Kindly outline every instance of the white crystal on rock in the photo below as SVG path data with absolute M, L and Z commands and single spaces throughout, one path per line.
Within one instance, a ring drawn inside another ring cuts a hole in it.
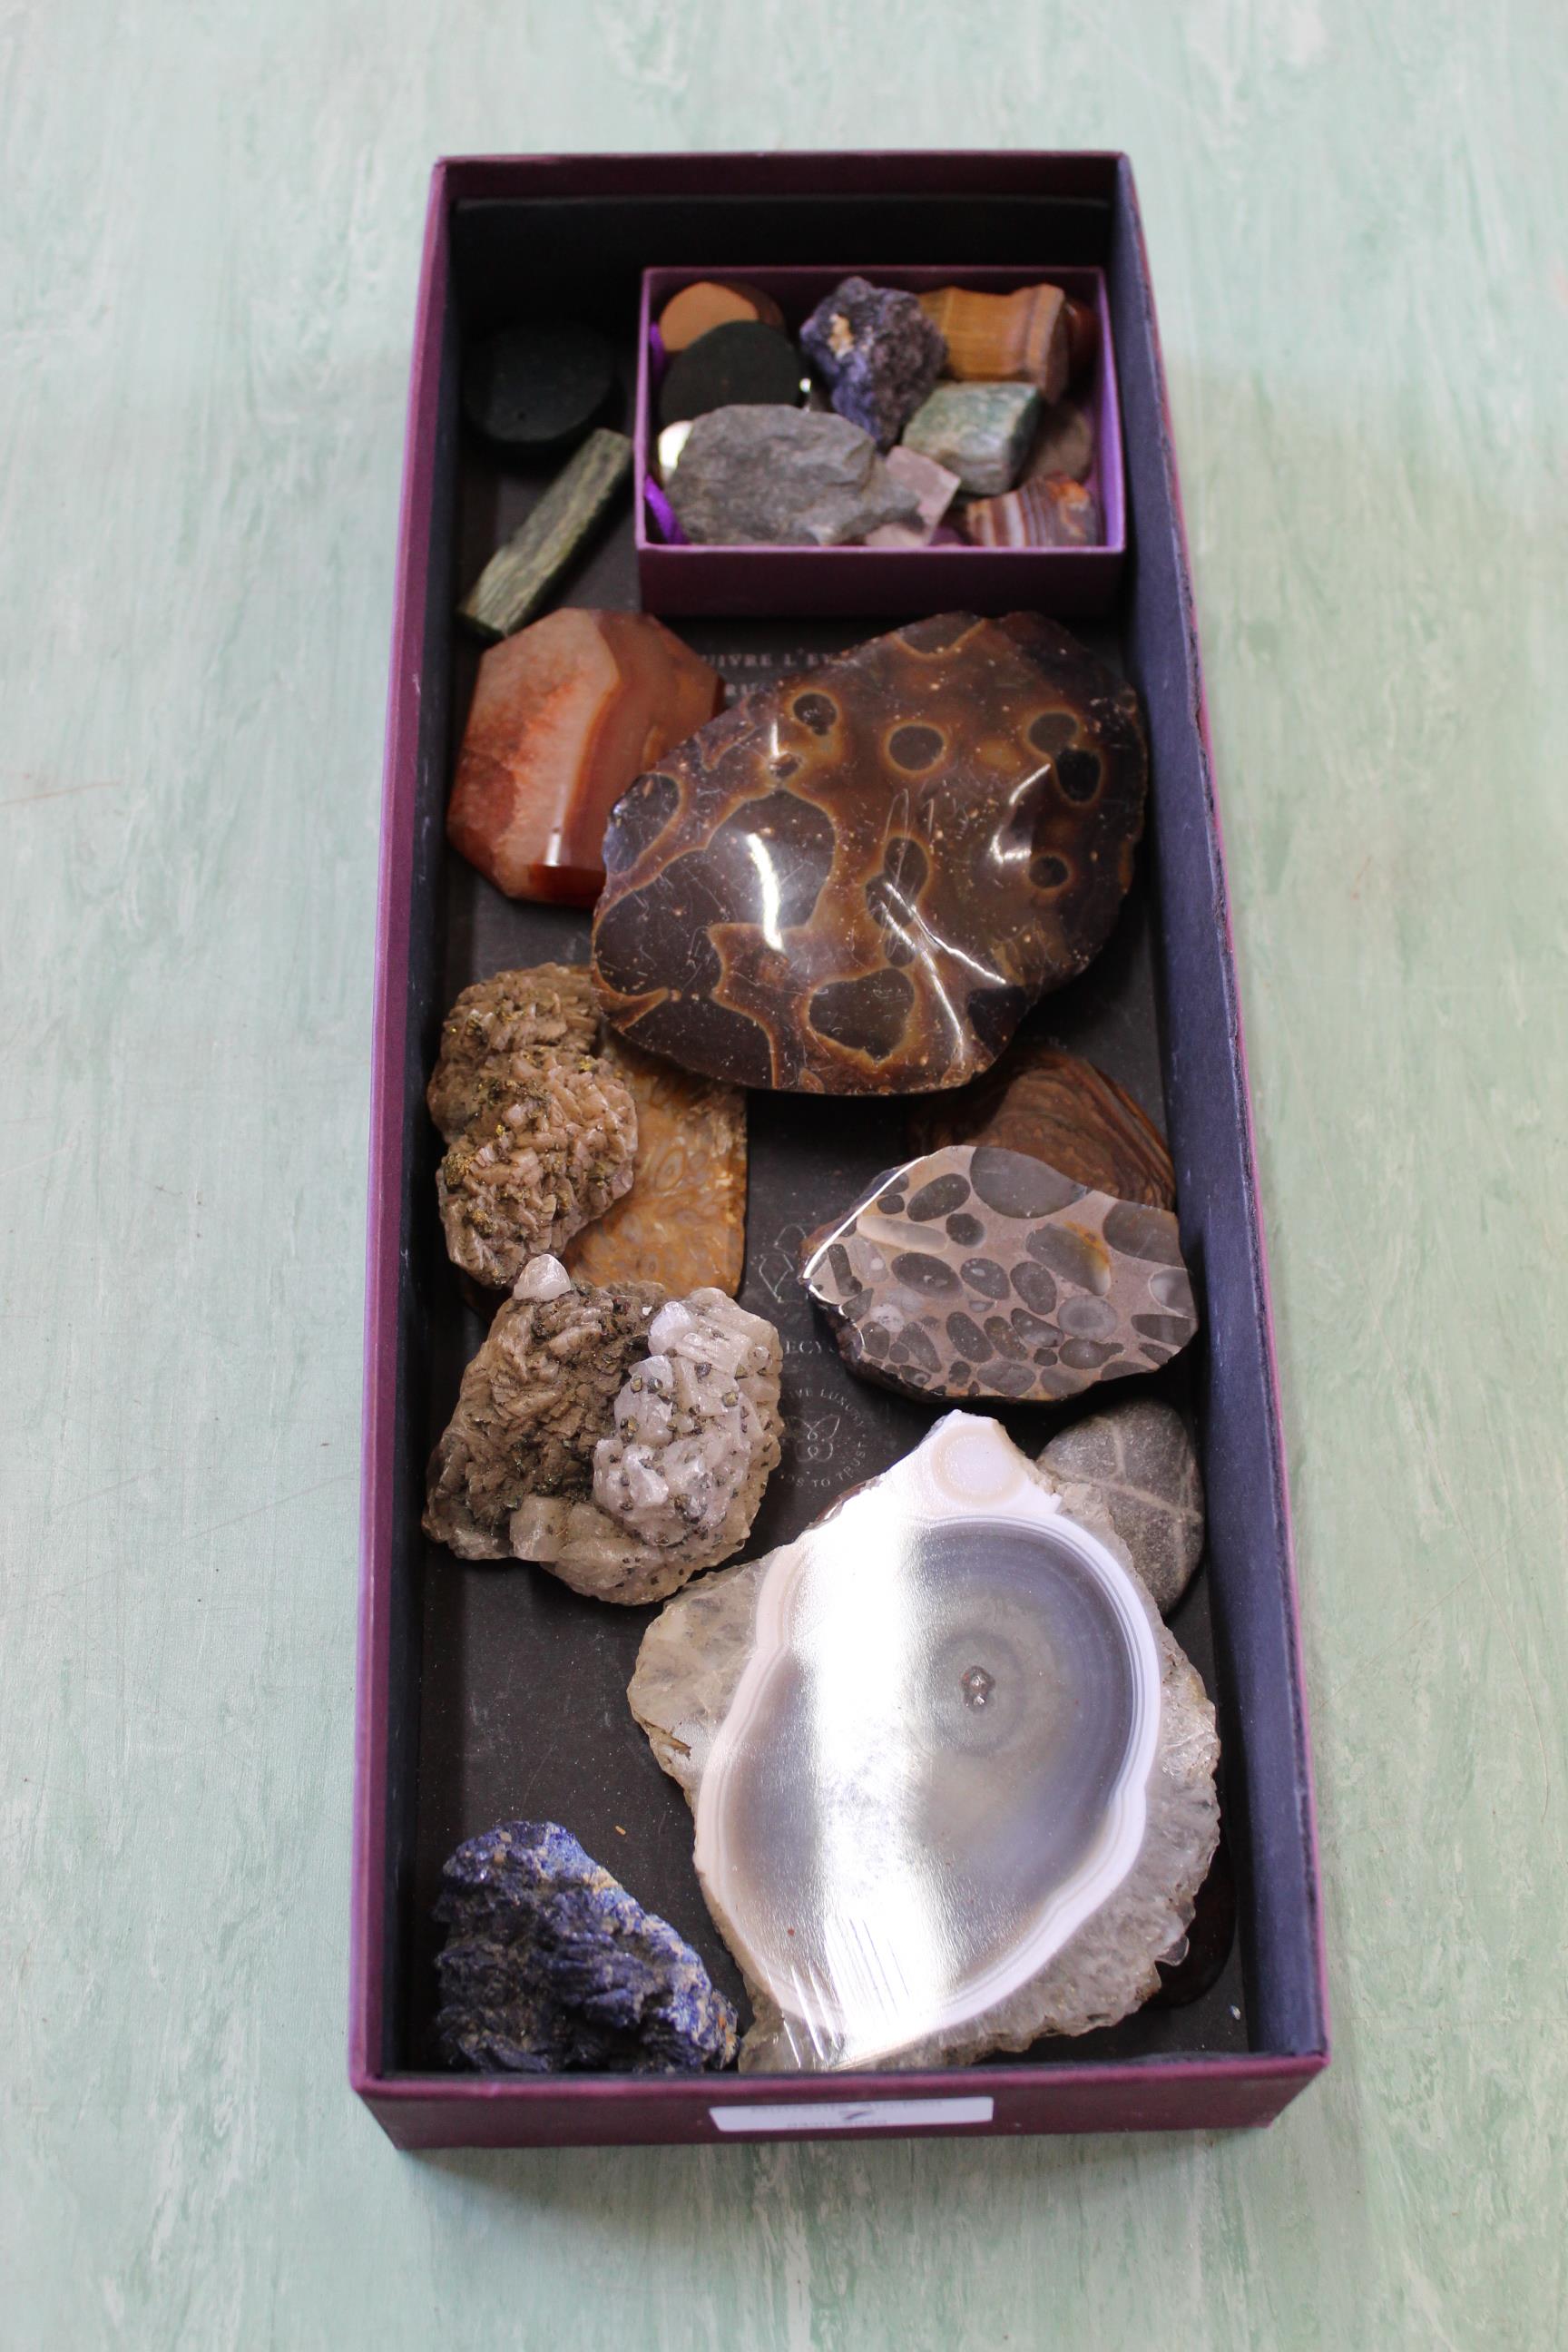
M 716 1289 L 703 1288 L 660 1307 L 647 1328 L 648 1355 L 631 1367 L 615 1400 L 612 1428 L 595 1446 L 591 1500 L 531 1495 L 512 1513 L 509 1533 L 513 1554 L 545 1566 L 578 1591 L 627 1604 L 666 1598 L 696 1573 L 729 1557 L 744 1542 L 782 1444 L 780 1341 L 773 1327 Z
M 992 1419 L 952 1412 L 894 1468 L 848 1495 L 792 1545 L 706 1580 L 669 1603 L 646 1635 L 628 1696 L 662 1766 L 684 1787 L 696 1816 L 696 1864 L 711 1913 L 746 1978 L 756 2011 L 740 2062 L 749 2071 L 949 2064 L 1114 2022 L 1156 1990 L 1156 1962 L 1180 1950 L 1217 1837 L 1215 1719 L 1198 1676 L 1161 1622 L 1109 1522 L 1079 1519 Z

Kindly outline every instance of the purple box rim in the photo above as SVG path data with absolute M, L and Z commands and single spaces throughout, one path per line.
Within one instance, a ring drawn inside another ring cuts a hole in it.
M 1118 151 L 972 151 L 441 158 L 433 168 L 420 273 L 400 514 L 379 872 L 369 1149 L 359 1625 L 351 1922 L 349 2083 L 400 2146 L 466 2144 L 462 2116 L 508 2110 L 517 2126 L 492 2144 L 533 2144 L 528 2115 L 546 2106 L 582 2116 L 660 2115 L 659 2141 L 713 2137 L 685 2126 L 710 2107 L 787 2092 L 792 2105 L 991 2094 L 1004 2112 L 992 2125 L 963 2128 L 966 2137 L 1027 2131 L 1216 2127 L 1265 2124 L 1329 2063 L 1327 1975 L 1306 1696 L 1300 1680 L 1300 1624 L 1288 1494 L 1279 1463 L 1287 1623 L 1294 1664 L 1304 1820 L 1313 1895 L 1311 1934 L 1321 2035 L 1308 2050 L 909 2074 L 633 2079 L 587 2076 L 534 2081 L 383 2072 L 374 2054 L 381 2047 L 390 1632 L 384 1574 L 391 1543 L 393 1411 L 398 1362 L 399 1175 L 405 1052 L 402 992 L 408 965 L 413 805 L 416 779 L 443 313 L 449 282 L 449 215 L 457 203 L 534 194 L 626 195 L 687 189 L 691 168 L 752 194 L 885 193 L 900 170 L 916 173 L 924 190 L 983 194 L 1050 176 L 1057 194 L 1125 194 L 1146 290 L 1166 447 L 1172 434 L 1144 240 L 1129 159 Z M 1234 1028 L 1275 1444 L 1279 1445 L 1278 1362 L 1265 1244 L 1257 1211 L 1257 1151 L 1239 1012 Z M 1196 726 L 1211 779 L 1214 753 L 1202 684 L 1180 481 L 1169 467 Z M 1211 790 L 1207 807 L 1221 887 L 1215 908 L 1231 971 L 1234 950 L 1219 810 Z M 1081 2112 L 1084 2097 L 1093 2100 L 1092 2121 L 1052 2124 L 1053 2110 Z M 624 2137 L 574 2128 L 552 2137 L 592 2145 Z

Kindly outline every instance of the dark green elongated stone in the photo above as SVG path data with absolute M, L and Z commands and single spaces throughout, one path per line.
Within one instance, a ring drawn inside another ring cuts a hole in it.
M 489 643 L 514 634 L 535 615 L 556 578 L 595 528 L 632 469 L 632 443 L 625 435 L 607 429 L 595 430 L 549 487 L 514 535 L 493 555 L 459 610 L 459 618 Z

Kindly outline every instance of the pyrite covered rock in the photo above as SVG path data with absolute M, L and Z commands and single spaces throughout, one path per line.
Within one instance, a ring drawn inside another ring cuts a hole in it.
M 512 1095 L 542 1054 L 576 1059 L 593 1051 L 599 1028 L 599 1013 L 587 967 L 551 964 L 503 971 L 462 991 L 443 1024 L 438 1058 L 426 1095 L 430 1115 L 447 1141 L 455 1140 L 477 1118 L 490 1117 Z
M 734 2055 L 738 2024 L 731 2003 L 712 1984 L 699 1957 L 666 1921 L 647 1911 L 557 1823 L 512 1821 L 467 1841 L 447 1862 L 435 1914 L 448 1932 L 436 1963 L 442 1993 L 437 2030 L 448 2061 L 482 2071 L 677 2073 L 724 2066 Z
M 500 1307 L 482 1344 L 466 1369 L 454 1414 L 430 1458 L 425 1531 L 465 1559 L 500 1559 L 511 1556 L 510 1532 L 513 1515 L 532 1496 L 587 1497 L 592 1492 L 595 1446 L 613 1425 L 615 1401 L 633 1365 L 648 1354 L 647 1328 L 664 1300 L 663 1289 L 650 1282 L 629 1282 L 603 1289 L 575 1285 L 548 1256 L 526 1268 L 516 1294 Z
M 1164 1139 L 1130 1094 L 1094 1065 L 1035 1038 L 1015 1045 L 994 1068 L 958 1093 L 911 1107 L 909 1128 L 914 1148 L 925 1153 L 958 1143 L 987 1144 L 1039 1158 L 1088 1189 L 1171 1211 L 1176 1204 L 1174 1171 Z
M 1163 1626 L 1113 1537 L 1079 1522 L 992 1419 L 952 1413 L 894 1469 L 849 1493 L 792 1545 L 697 1584 L 667 1607 L 645 1636 L 627 1698 L 661 1765 L 683 1787 L 695 1815 L 695 1863 L 708 1906 L 746 1979 L 756 2014 L 740 2052 L 742 2071 L 959 2064 L 1116 2021 L 1157 1990 L 1159 1961 L 1180 1949 L 1217 1838 L 1215 1719 L 1197 1675 Z
M 454 847 L 509 897 L 591 905 L 603 884 L 602 842 L 610 810 L 629 782 L 722 707 L 723 687 L 719 674 L 650 614 L 565 606 L 493 646 L 481 658 L 447 814 L 447 835 Z
M 841 1352 L 853 1370 L 919 1396 L 1058 1402 L 1096 1383 L 1155 1370 L 1189 1342 L 1198 1321 L 1173 1214 L 1085 1189 L 1043 1161 L 994 1146 L 947 1146 L 887 1174 L 847 1215 L 807 1242 L 803 1273 L 809 1293 L 834 1323 Z
M 637 1136 L 636 1108 L 622 1081 L 597 1057 L 541 1054 L 516 1066 L 494 1111 L 475 1118 L 446 1152 L 437 1171 L 437 1200 L 449 1256 L 479 1283 L 497 1288 L 511 1285 L 532 1255 L 559 1250 L 583 1225 L 631 1188 Z
M 695 1076 L 612 1034 L 605 1044 L 603 1058 L 624 1082 L 636 1108 L 637 1135 L 631 1189 L 567 1244 L 563 1261 L 574 1275 L 597 1285 L 651 1276 L 677 1297 L 705 1286 L 736 1294 L 743 1276 L 747 1174 L 745 1097 L 739 1088 L 719 1080 Z
M 1160 1399 L 1138 1398 L 1087 1416 L 1053 1438 L 1038 1456 L 1038 1467 L 1054 1483 L 1068 1511 L 1100 1510 L 1110 1522 L 1162 1613 L 1168 1614 L 1183 1595 L 1201 1559 L 1205 1535 L 1204 1490 L 1195 1448 L 1182 1415 Z
M 777 1331 L 715 1289 L 665 1303 L 647 1327 L 648 1355 L 632 1364 L 615 1401 L 612 1427 L 595 1446 L 591 1498 L 538 1495 L 524 1502 L 510 1523 L 512 1551 L 542 1566 L 579 1591 L 626 1605 L 663 1599 L 698 1572 L 731 1556 L 745 1541 L 770 1475 L 781 1458 L 783 1425 L 779 1409 L 782 1353 Z
M 626 1605 L 663 1597 L 742 1544 L 781 1451 L 780 1342 L 773 1327 L 711 1288 L 672 1301 L 653 1283 L 626 1282 L 603 1290 L 573 1280 L 555 1257 L 532 1259 L 465 1373 L 457 1409 L 430 1462 L 425 1531 L 468 1559 L 513 1557 L 544 1566 L 576 1591 Z
M 841 416 L 779 406 L 724 406 L 697 418 L 668 487 L 671 506 L 687 538 L 696 543 L 838 545 L 858 539 L 880 524 L 918 520 L 919 498 L 892 476 L 870 436 Z
M 638 1043 L 689 1067 L 745 1085 L 817 1092 L 926 1092 L 956 1086 L 990 1066 L 1030 1003 L 1082 971 L 1108 938 L 1130 880 L 1143 819 L 1146 755 L 1135 693 L 1055 623 L 1029 614 L 995 621 L 943 614 L 869 641 L 810 674 L 761 690 L 703 729 L 632 787 L 616 807 L 605 839 L 606 886 L 594 920 L 595 977 L 610 1022 Z
M 905 423 L 931 391 L 946 357 L 942 336 L 914 294 L 872 284 L 852 275 L 820 302 L 801 329 L 801 342 L 829 390 L 835 410 L 870 435 L 883 451 L 889 451 Z

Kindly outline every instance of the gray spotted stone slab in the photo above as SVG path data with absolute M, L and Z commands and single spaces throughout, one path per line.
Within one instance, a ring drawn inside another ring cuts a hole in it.
M 1038 1457 L 1038 1466 L 1051 1479 L 1069 1512 L 1095 1504 L 1126 1547 L 1132 1564 L 1163 1614 L 1168 1614 L 1181 1598 L 1199 1563 L 1205 1538 L 1205 1493 L 1195 1447 L 1183 1417 L 1173 1407 L 1155 1398 L 1137 1398 L 1089 1415 L 1052 1438 Z
M 835 1325 L 840 1350 L 851 1369 L 880 1383 L 931 1398 L 1059 1402 L 1097 1383 L 1155 1370 L 1186 1345 L 1198 1328 L 1195 1307 L 1172 1213 L 1089 1190 L 1037 1157 L 987 1145 L 954 1145 L 927 1154 L 886 1175 L 843 1217 L 807 1243 L 801 1270 L 809 1293 Z

